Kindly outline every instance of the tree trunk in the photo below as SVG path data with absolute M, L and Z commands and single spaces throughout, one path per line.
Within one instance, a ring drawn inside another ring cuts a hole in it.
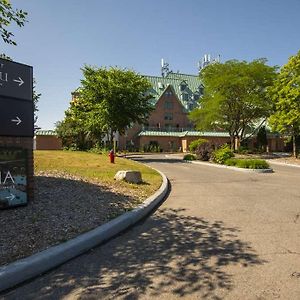
M 110 148 L 113 148 L 114 132 L 111 128 L 110 134 L 110 138 L 109 145 L 110 143 Z
M 292 137 L 293 143 L 292 141 L 293 145 L 293 157 L 297 158 L 295 157 L 297 157 L 296 144 L 296 135 L 293 135 Z
M 237 151 L 240 147 L 240 139 L 239 135 L 236 135 L 235 138 L 235 150 Z
M 235 151 L 234 150 L 235 140 L 235 138 L 233 134 L 230 134 L 230 142 L 231 150 Z

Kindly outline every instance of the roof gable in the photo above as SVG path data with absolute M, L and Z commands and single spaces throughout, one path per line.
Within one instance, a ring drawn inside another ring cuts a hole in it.
M 202 84 L 198 76 L 194 75 L 183 74 L 177 73 L 169 73 L 166 77 L 152 76 L 142 76 L 149 80 L 152 85 L 152 89 L 149 91 L 153 96 L 153 102 L 155 105 L 161 97 L 169 86 L 171 86 L 177 97 L 183 106 L 189 112 L 193 107 L 197 106 L 197 95 L 200 95 L 199 91 Z M 185 82 L 185 86 L 183 89 L 182 83 Z

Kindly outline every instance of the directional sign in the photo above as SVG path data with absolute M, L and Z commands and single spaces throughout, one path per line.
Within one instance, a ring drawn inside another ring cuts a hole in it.
M 27 171 L 26 150 L 22 149 L 0 148 L 0 208 L 4 208 L 18 205 L 27 204 Z
M 10 61 L 4 59 L 0 59 L 0 96 L 4 96 L 9 97 L 32 101 L 33 77 L 33 72 L 32 67 L 22 64 Z
M 33 108 L 33 103 L 28 101 L 17 100 L 12 98 L 8 98 L 0 97 L 0 136 L 16 136 L 33 137 L 34 133 Z

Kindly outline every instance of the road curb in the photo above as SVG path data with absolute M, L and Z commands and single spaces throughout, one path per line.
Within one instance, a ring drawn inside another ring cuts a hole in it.
M 212 166 L 212 167 L 228 169 L 242 172 L 266 173 L 272 173 L 274 172 L 272 168 L 264 169 L 254 169 L 240 168 L 229 166 L 217 164 L 210 163 L 197 161 L 190 161 L 184 160 L 184 162 L 188 163 L 199 164 L 207 166 Z
M 283 162 L 278 162 L 271 160 L 267 160 L 267 162 L 271 164 L 284 166 L 293 167 L 300 168 L 300 165 L 287 163 Z
M 149 197 L 140 205 L 133 210 L 125 213 L 109 222 L 64 243 L 50 248 L 23 259 L 19 260 L 8 265 L 0 268 L 0 292 L 1 292 L 25 281 L 33 278 L 49 270 L 54 268 L 104 242 L 120 233 L 136 223 L 151 212 L 164 198 L 168 191 L 168 179 L 163 173 L 155 169 L 162 177 L 163 181 L 160 187 L 153 195 Z

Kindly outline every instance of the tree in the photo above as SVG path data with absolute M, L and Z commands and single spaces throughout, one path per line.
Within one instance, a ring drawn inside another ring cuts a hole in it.
M 274 112 L 269 119 L 269 123 L 273 130 L 280 132 L 280 133 L 290 135 L 293 141 L 293 156 L 297 157 L 297 145 L 296 140 L 300 133 L 300 51 L 289 59 L 287 64 L 282 67 L 274 84 L 270 90 L 269 94 L 273 101 L 274 105 Z
M 35 125 L 38 119 L 37 112 L 39 111 L 38 107 L 38 103 L 40 96 L 41 98 L 41 93 L 38 93 L 36 90 L 36 81 L 34 77 L 33 79 L 33 98 L 34 114 L 34 121 Z
M 232 150 L 234 149 L 236 139 L 238 143 L 243 140 L 248 132 L 260 119 L 269 116 L 272 106 L 267 96 L 266 90 L 272 83 L 276 75 L 276 67 L 266 66 L 266 59 L 258 59 L 251 62 L 232 60 L 222 63 L 217 63 L 207 66 L 200 74 L 200 78 L 204 85 L 204 95 L 199 101 L 199 107 L 192 111 L 190 115 L 191 120 L 195 122 L 198 130 L 224 130 L 228 132 L 230 136 Z
M 150 101 L 152 97 L 147 91 L 150 89 L 151 85 L 147 80 L 133 71 L 116 68 L 100 68 L 85 66 L 82 68 L 84 79 L 80 81 L 82 84 L 77 96 L 71 103 L 70 107 L 67 111 L 65 121 L 71 120 L 80 126 L 83 130 L 85 135 L 89 137 L 92 141 L 101 140 L 105 134 L 112 145 L 113 136 L 117 132 L 122 135 L 129 126 L 135 123 L 142 123 L 146 121 L 150 112 L 152 111 L 153 107 Z
M 82 86 L 79 98 L 80 105 L 83 105 L 86 112 L 88 127 L 93 131 L 100 128 L 108 134 L 109 139 L 112 143 L 113 135 L 117 130 L 120 134 L 124 134 L 127 127 L 134 123 L 142 123 L 146 121 L 150 112 L 152 111 L 153 107 L 149 100 L 153 97 L 146 92 L 151 88 L 151 84 L 144 78 L 132 71 L 115 68 L 105 69 L 107 68 L 95 68 L 87 66 L 82 69 L 84 78 L 81 82 Z
M 27 12 L 17 9 L 13 9 L 12 5 L 11 5 L 9 0 L 0 0 L 0 30 L 1 36 L 4 42 L 12 45 L 16 45 L 16 42 L 11 38 L 15 35 L 11 32 L 6 28 L 12 23 L 16 24 L 20 27 L 24 26 L 24 25 L 26 21 Z
M 258 149 L 265 151 L 268 144 L 267 135 L 266 127 L 265 126 L 261 126 L 258 131 L 257 134 L 257 145 Z
M 56 123 L 56 132 L 58 136 L 62 139 L 62 143 L 64 147 L 68 149 L 79 150 L 86 150 L 88 145 L 92 142 L 89 138 L 88 134 L 82 126 L 80 126 L 80 122 L 77 121 L 79 120 L 75 120 L 68 116 L 66 116 L 66 118 L 62 121 Z

